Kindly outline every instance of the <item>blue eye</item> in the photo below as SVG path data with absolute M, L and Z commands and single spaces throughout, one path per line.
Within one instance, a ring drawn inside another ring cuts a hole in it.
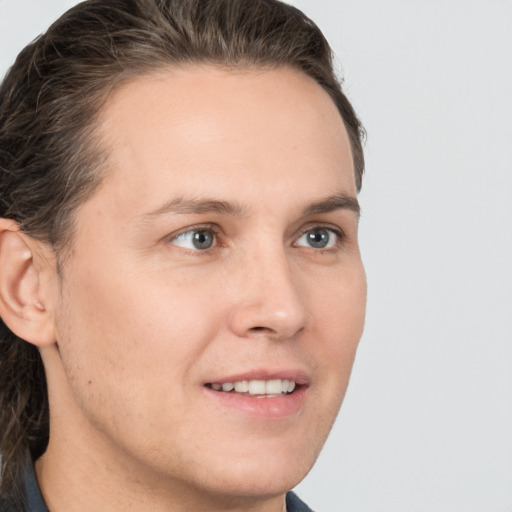
M 216 236 L 214 232 L 210 229 L 194 229 L 176 236 L 172 241 L 173 244 L 187 249 L 204 250 L 210 249 L 214 245 Z
M 317 249 L 327 249 L 335 246 L 338 241 L 339 236 L 337 233 L 330 229 L 318 227 L 307 231 L 300 237 L 296 243 L 299 246 L 305 246 Z

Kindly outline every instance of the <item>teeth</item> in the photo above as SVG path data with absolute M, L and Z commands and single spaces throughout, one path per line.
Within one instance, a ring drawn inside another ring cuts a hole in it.
M 240 392 L 241 393 L 250 391 L 249 390 L 249 381 L 240 381 L 234 383 L 234 388 L 236 392 Z
M 276 379 L 271 380 L 246 380 L 242 381 L 211 384 L 211 388 L 217 391 L 229 392 L 234 391 L 238 393 L 247 393 L 251 395 L 274 395 L 287 394 L 293 392 L 296 386 L 295 381 Z
M 262 381 L 264 384 L 265 388 L 265 392 L 268 394 L 277 394 L 282 393 L 283 389 L 287 391 L 288 387 L 288 381 L 284 380 L 285 381 L 277 380 L 270 380 L 265 383 Z
M 266 386 L 265 381 L 261 380 L 252 380 L 250 381 L 249 382 L 249 394 L 254 395 L 261 395 L 266 393 Z

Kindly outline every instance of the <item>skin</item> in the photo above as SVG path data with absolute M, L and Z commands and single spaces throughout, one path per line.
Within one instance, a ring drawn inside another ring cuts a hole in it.
M 320 86 L 300 72 L 288 69 L 231 71 L 201 66 L 178 70 L 163 70 L 128 83 L 110 97 L 100 119 L 99 135 L 109 154 L 109 171 L 99 189 L 77 211 L 75 236 L 60 279 L 51 256 L 40 258 L 41 292 L 38 307 L 51 317 L 52 334 L 39 344 L 49 381 L 51 432 L 48 450 L 35 466 L 44 497 L 52 511 L 110 510 L 193 511 L 249 510 L 275 512 L 284 510 L 284 494 L 307 474 L 317 457 L 341 405 L 363 327 L 367 285 L 357 242 L 358 214 L 342 204 L 315 212 L 306 208 L 335 195 L 355 198 L 354 170 L 347 133 L 336 107 Z M 293 368 L 307 374 L 308 384 L 300 410 L 283 418 L 262 418 L 219 403 L 205 389 L 204 383 L 261 368 L 271 371 Z M 214 229 L 215 243 L 205 251 L 190 244 L 191 230 Z M 305 234 L 319 231 L 330 240 L 327 249 L 312 248 Z M 191 207 L 190 202 L 206 200 L 229 203 L 226 209 L 206 205 Z M 178 211 L 173 210 L 178 199 L 188 203 Z

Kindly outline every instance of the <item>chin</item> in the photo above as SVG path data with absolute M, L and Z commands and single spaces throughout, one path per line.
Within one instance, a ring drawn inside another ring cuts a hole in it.
M 216 495 L 236 497 L 242 499 L 260 499 L 265 498 L 270 499 L 284 494 L 296 486 L 309 472 L 309 468 L 304 470 L 297 471 L 288 467 L 286 471 L 278 474 L 274 472 L 264 475 L 261 470 L 239 475 L 230 474 L 223 478 L 209 482 L 208 487 L 211 493 Z
M 239 454 L 231 452 L 229 457 L 224 457 L 223 463 L 211 464 L 210 470 L 205 471 L 205 478 L 206 486 L 214 493 L 235 496 L 242 498 L 270 498 L 282 495 L 300 483 L 309 472 L 316 460 L 321 448 L 317 442 L 295 444 L 285 448 L 286 441 L 283 442 L 281 447 L 272 446 L 266 450 L 260 447 L 252 454 Z M 203 461 L 203 467 L 207 470 L 207 462 Z

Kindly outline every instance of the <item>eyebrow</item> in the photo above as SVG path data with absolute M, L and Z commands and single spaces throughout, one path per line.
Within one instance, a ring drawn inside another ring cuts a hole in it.
M 305 208 L 304 211 L 305 216 L 326 213 L 341 209 L 349 210 L 355 212 L 358 218 L 360 217 L 361 209 L 357 198 L 342 193 L 340 194 L 336 194 L 312 203 Z
M 207 199 L 194 199 L 174 198 L 155 210 L 144 215 L 144 217 L 151 217 L 169 214 L 194 214 L 215 213 L 227 215 L 240 216 L 244 210 L 242 206 L 235 202 L 230 202 L 221 200 Z
M 183 215 L 213 213 L 236 216 L 244 215 L 245 209 L 240 203 L 227 201 L 211 199 L 196 199 L 174 198 L 155 210 L 143 215 L 144 219 L 169 214 Z M 308 216 L 331 212 L 342 209 L 349 210 L 355 212 L 358 218 L 360 215 L 360 207 L 357 199 L 346 194 L 340 193 L 316 201 L 306 206 L 303 210 L 303 215 Z

